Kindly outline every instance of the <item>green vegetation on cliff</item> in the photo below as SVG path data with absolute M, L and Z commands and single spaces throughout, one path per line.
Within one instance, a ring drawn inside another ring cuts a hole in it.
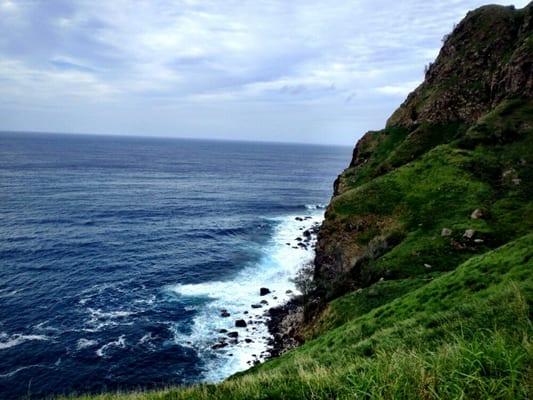
M 487 6 L 470 13 L 447 38 L 436 62 L 428 69 L 424 83 L 413 92 L 389 120 L 384 130 L 366 133 L 356 146 L 352 162 L 335 183 L 335 191 L 319 234 L 313 284 L 303 326 L 298 327 L 298 336 L 306 341 L 301 346 L 216 385 L 203 385 L 157 391 L 81 397 L 87 399 L 395 399 L 528 399 L 533 391 L 533 348 L 531 343 L 533 306 L 533 114 L 533 5 L 518 11 L 510 7 Z

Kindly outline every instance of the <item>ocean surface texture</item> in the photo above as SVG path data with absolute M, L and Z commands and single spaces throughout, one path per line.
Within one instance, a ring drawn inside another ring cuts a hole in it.
M 91 392 L 220 380 L 266 355 L 268 334 L 263 315 L 267 308 L 283 302 L 296 292 L 292 279 L 300 267 L 313 258 L 312 241 L 299 246 L 304 231 L 320 222 L 336 175 L 346 166 L 351 148 L 277 144 L 162 139 L 3 133 L 0 137 L 0 399 L 10 399 L 28 396 L 33 399 L 58 393 Z M 236 319 L 245 319 L 246 328 L 235 328 Z M 271 293 L 260 297 L 260 287 L 267 287 Z M 239 332 L 236 340 L 226 336 L 231 332 Z

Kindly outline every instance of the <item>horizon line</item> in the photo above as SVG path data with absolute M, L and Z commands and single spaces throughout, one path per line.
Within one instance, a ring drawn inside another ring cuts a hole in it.
M 235 139 L 227 138 L 199 137 L 176 136 L 154 135 L 141 135 L 131 134 L 109 133 L 68 132 L 43 131 L 23 130 L 10 130 L 0 129 L 0 135 L 8 133 L 15 134 L 57 135 L 66 136 L 87 136 L 128 138 L 151 139 L 166 139 L 181 140 L 204 141 L 227 142 L 269 144 L 296 145 L 318 146 L 331 147 L 345 147 L 354 148 L 356 140 L 352 145 L 344 144 L 334 144 L 313 142 L 278 141 L 255 139 Z

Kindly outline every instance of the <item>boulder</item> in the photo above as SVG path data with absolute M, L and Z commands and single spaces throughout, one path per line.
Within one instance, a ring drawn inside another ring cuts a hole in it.
M 474 236 L 476 232 L 474 229 L 468 229 L 464 231 L 463 237 L 467 239 L 472 239 Z
M 263 287 L 261 287 L 260 290 L 260 296 L 264 296 L 270 293 L 271 293 L 270 289 Z
M 441 232 L 441 236 L 444 237 L 451 236 L 452 232 L 452 230 L 448 228 L 443 228 Z
M 472 213 L 470 217 L 472 219 L 479 219 L 483 218 L 484 214 L 482 210 L 480 209 L 475 209 Z
M 222 308 L 220 316 L 223 317 L 229 317 L 231 315 L 227 310 L 223 309 Z
M 262 305 L 260 304 L 252 304 L 251 307 L 255 309 L 258 308 L 262 308 Z
M 247 324 L 245 320 L 241 319 L 235 321 L 235 325 L 236 327 L 240 327 L 242 328 L 247 326 Z
M 233 338 L 237 338 L 239 336 L 238 332 L 234 331 L 233 332 L 229 332 L 227 335 L 228 337 Z

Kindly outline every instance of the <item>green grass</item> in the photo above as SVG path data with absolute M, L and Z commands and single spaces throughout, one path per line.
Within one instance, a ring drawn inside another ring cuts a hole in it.
M 152 392 L 80 397 L 86 399 L 329 399 L 410 399 L 414 398 L 433 399 L 528 399 L 532 381 L 531 312 L 533 304 L 533 235 L 527 235 L 494 251 L 470 259 L 455 270 L 441 275 L 427 282 L 419 281 L 404 282 L 405 288 L 396 288 L 398 296 L 382 305 L 373 304 L 373 296 L 351 294 L 331 305 L 344 315 L 340 320 L 336 318 L 321 335 L 287 354 L 233 377 L 218 385 L 203 385 Z M 353 306 L 354 312 L 346 311 Z

